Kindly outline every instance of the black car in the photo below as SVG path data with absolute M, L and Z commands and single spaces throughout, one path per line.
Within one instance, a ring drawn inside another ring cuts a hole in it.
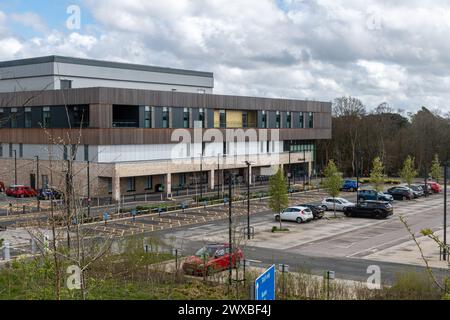
M 409 188 L 401 187 L 392 187 L 394 188 L 390 188 L 387 192 L 388 194 L 392 195 L 395 200 L 410 200 L 414 198 L 414 194 L 413 193 Z
M 393 206 L 389 202 L 379 201 L 365 201 L 361 202 L 355 206 L 351 207 L 347 207 L 344 213 L 347 217 L 356 217 L 358 216 L 363 217 L 367 217 L 379 219 L 384 219 L 389 216 L 393 215 Z
M 321 206 L 309 204 L 302 204 L 297 206 L 305 207 L 309 208 L 312 212 L 314 217 L 314 219 L 322 219 L 324 215 L 325 211 Z
M 39 190 L 37 196 L 38 200 L 48 200 L 52 199 L 54 200 L 58 200 L 63 198 L 63 192 L 60 191 L 54 188 L 53 188 L 47 187 L 49 188 L 44 188 Z

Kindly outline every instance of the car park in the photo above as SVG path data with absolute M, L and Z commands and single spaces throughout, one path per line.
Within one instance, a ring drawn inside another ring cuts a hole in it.
M 432 192 L 435 193 L 439 193 L 443 190 L 442 189 L 441 185 L 436 182 L 430 181 L 427 182 L 427 183 L 431 189 Z
M 359 199 L 364 201 L 368 200 L 383 201 L 391 202 L 395 200 L 394 199 L 392 195 L 383 193 L 384 192 L 379 192 L 375 190 L 371 189 L 370 189 L 359 190 L 358 195 Z
M 358 187 L 358 182 L 355 180 L 345 180 L 341 189 L 341 191 L 347 191 L 354 192 L 358 190 L 358 188 L 361 184 Z
M 325 198 L 322 202 L 322 208 L 326 211 L 331 210 L 344 211 L 348 207 L 355 206 L 355 203 L 349 201 L 343 198 Z
M 389 202 L 381 201 L 376 201 L 370 200 L 361 202 L 355 206 L 351 207 L 347 207 L 343 213 L 348 217 L 367 217 L 380 219 L 384 219 L 392 215 L 393 215 L 393 206 Z
M 315 218 L 314 217 L 312 210 L 307 207 L 299 206 L 294 206 L 296 207 L 291 207 L 287 208 L 280 213 L 274 215 L 276 221 L 280 221 L 280 219 L 283 221 L 291 221 L 299 223 L 302 223 L 311 221 Z
M 54 199 L 58 200 L 63 198 L 63 192 L 60 191 L 55 188 L 49 187 L 41 189 L 38 191 L 37 198 L 40 200 L 47 200 Z
M 321 206 L 310 204 L 302 204 L 297 206 L 302 207 L 306 207 L 310 209 L 312 211 L 314 219 L 322 219 L 324 215 L 325 211 Z
M 198 276 L 209 275 L 226 270 L 230 268 L 230 244 L 214 243 L 205 246 L 200 249 L 193 255 L 187 258 L 181 267 L 186 274 Z M 231 266 L 235 268 L 244 257 L 243 252 L 239 247 L 235 247 L 231 256 Z
M 412 200 L 414 197 L 414 195 L 411 189 L 404 187 L 396 186 L 398 187 L 395 187 L 388 189 L 387 193 L 391 195 L 392 195 L 395 200 Z
M 33 197 L 37 196 L 37 192 L 33 189 L 30 187 L 19 185 L 13 185 L 6 190 L 6 195 L 12 197 L 20 198 L 29 197 Z

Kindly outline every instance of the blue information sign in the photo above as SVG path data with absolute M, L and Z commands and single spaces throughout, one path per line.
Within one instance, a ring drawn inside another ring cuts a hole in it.
M 255 300 L 275 300 L 275 265 L 274 265 L 268 269 L 268 270 L 255 280 Z

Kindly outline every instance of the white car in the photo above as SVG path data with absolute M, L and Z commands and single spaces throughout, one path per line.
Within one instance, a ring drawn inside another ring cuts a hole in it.
M 298 223 L 308 222 L 313 220 L 314 218 L 312 211 L 309 208 L 300 206 L 296 206 L 294 207 L 290 207 L 284 210 L 279 214 L 275 214 L 275 219 L 276 221 L 280 221 L 280 219 L 286 221 L 294 221 Z
M 346 207 L 352 207 L 357 205 L 343 198 L 325 198 L 322 202 L 322 206 L 326 211 L 330 210 L 334 210 L 334 204 L 337 211 L 341 211 L 345 212 Z

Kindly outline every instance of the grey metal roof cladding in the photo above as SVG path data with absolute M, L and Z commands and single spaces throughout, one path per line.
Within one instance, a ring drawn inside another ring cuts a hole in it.
M 178 69 L 162 67 L 144 65 L 125 63 L 97 60 L 89 59 L 58 56 L 48 56 L 7 61 L 0 62 L 0 68 L 45 63 L 62 63 L 83 65 L 101 67 L 144 71 L 175 74 L 196 76 L 213 78 L 214 74 L 210 72 L 206 72 L 190 70 Z

